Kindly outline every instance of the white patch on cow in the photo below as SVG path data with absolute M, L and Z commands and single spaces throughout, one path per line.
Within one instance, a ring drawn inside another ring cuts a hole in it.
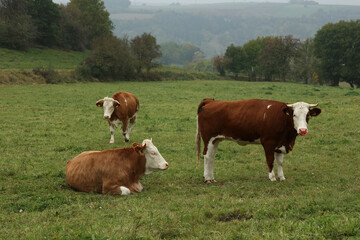
M 146 145 L 144 153 L 146 159 L 145 172 L 146 175 L 155 172 L 159 170 L 165 170 L 168 168 L 168 164 L 162 156 L 158 150 L 152 142 L 152 140 L 147 139 L 143 140 L 142 145 Z
M 117 119 L 112 121 L 111 120 L 111 125 L 112 125 L 117 128 L 118 128 L 118 126 L 122 123 L 121 120 Z
M 286 150 L 285 146 L 281 146 L 280 148 L 276 148 L 275 150 L 279 150 L 283 153 L 287 153 Z
M 284 155 L 283 153 L 276 153 L 275 151 L 275 158 L 277 162 L 278 174 L 278 178 L 279 176 L 280 181 L 284 181 L 285 179 L 282 166 Z
M 127 99 L 125 97 L 125 102 L 126 106 L 128 106 Z
M 266 112 L 264 112 L 263 119 L 264 121 L 266 117 Z
M 103 103 L 104 114 L 104 118 L 110 118 L 114 110 L 114 99 L 112 98 L 106 97 L 102 100 L 104 100 Z
M 268 105 L 267 108 L 268 109 L 273 105 Z
M 131 193 L 131 192 L 127 187 L 121 186 L 120 187 L 121 191 L 122 191 L 121 195 L 130 195 Z
M 110 127 L 109 125 L 110 131 L 110 136 L 111 134 L 110 140 L 110 144 L 113 144 L 114 142 L 114 136 L 115 128 L 117 128 L 121 122 L 119 119 L 117 119 L 113 121 L 110 121 Z
M 269 179 L 272 181 L 276 181 L 276 179 L 275 174 L 273 169 L 269 174 Z
M 300 129 L 304 131 L 305 129 L 307 132 L 307 123 L 306 118 L 309 111 L 310 104 L 303 102 L 296 102 L 298 103 L 290 104 L 293 109 L 293 115 L 294 127 L 298 134 L 300 134 Z

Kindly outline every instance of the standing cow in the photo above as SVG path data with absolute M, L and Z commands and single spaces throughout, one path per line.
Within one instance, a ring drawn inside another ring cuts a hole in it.
M 278 170 L 278 176 L 280 180 L 285 180 L 282 168 L 283 159 L 283 155 L 293 149 L 297 134 L 306 135 L 308 130 L 307 125 L 310 116 L 315 117 L 321 113 L 321 109 L 315 108 L 318 104 L 310 104 L 303 102 L 299 102 L 291 104 L 270 100 L 261 100 L 257 99 L 233 101 L 216 101 L 213 99 L 204 99 L 198 107 L 196 145 L 199 165 L 201 137 L 204 143 L 203 156 L 204 154 L 204 177 L 206 183 L 216 182 L 213 175 L 213 167 L 215 155 L 220 142 L 224 140 L 231 140 L 236 142 L 240 145 L 253 144 L 262 144 L 265 151 L 266 159 L 269 171 L 269 180 L 276 181 L 275 173 L 273 169 L 274 159 L 274 155 L 277 162 Z
M 139 101 L 133 94 L 126 92 L 117 92 L 110 98 L 106 97 L 96 102 L 96 106 L 103 107 L 104 111 L 104 118 L 107 119 L 110 127 L 110 132 L 111 136 L 110 140 L 110 144 L 114 144 L 114 134 L 115 128 L 119 127 L 120 121 L 122 124 L 122 131 L 126 142 L 128 142 L 130 138 L 130 133 L 134 125 L 139 108 Z M 129 125 L 128 123 L 129 119 L 130 121 Z
M 106 194 L 130 195 L 130 193 L 141 192 L 143 187 L 139 180 L 143 176 L 159 170 L 167 170 L 168 164 L 161 155 L 158 150 L 154 145 L 151 140 L 145 139 L 141 144 L 137 143 L 133 143 L 132 147 L 101 151 L 92 151 L 84 152 L 69 161 L 66 166 L 66 179 L 69 185 L 78 191 L 87 192 L 96 192 Z

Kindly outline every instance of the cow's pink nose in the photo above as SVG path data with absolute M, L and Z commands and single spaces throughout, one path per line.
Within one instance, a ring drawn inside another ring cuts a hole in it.
M 305 128 L 301 128 L 303 129 L 299 129 L 300 136 L 301 135 L 306 135 L 307 133 L 307 129 Z
M 169 166 L 169 164 L 167 163 L 165 163 L 165 168 L 166 170 Z
M 104 119 L 109 119 L 109 116 L 105 115 L 107 116 L 104 116 Z

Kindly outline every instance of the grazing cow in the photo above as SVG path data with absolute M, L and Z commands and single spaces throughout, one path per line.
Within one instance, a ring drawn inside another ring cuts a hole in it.
M 275 173 L 273 169 L 274 155 L 277 162 L 278 170 L 278 176 L 281 180 L 285 180 L 282 168 L 283 159 L 283 155 L 293 149 L 297 135 L 307 135 L 307 124 L 310 116 L 315 117 L 321 113 L 321 109 L 315 108 L 318 104 L 310 104 L 303 102 L 299 102 L 291 104 L 270 100 L 261 100 L 257 99 L 233 101 L 216 101 L 213 99 L 204 99 L 198 107 L 196 145 L 199 165 L 201 137 L 204 143 L 203 156 L 204 154 L 204 177 L 206 183 L 216 182 L 213 175 L 213 167 L 215 155 L 220 142 L 224 140 L 231 140 L 236 142 L 240 145 L 253 144 L 262 144 L 265 151 L 266 159 L 269 171 L 269 180 L 276 181 Z
M 146 139 L 141 144 L 137 143 L 133 143 L 132 147 L 118 149 L 99 151 L 92 151 L 84 152 L 69 161 L 66 166 L 66 180 L 71 187 L 79 191 L 86 192 L 96 192 L 106 194 L 129 195 L 130 193 L 141 192 L 143 187 L 139 180 L 143 176 L 161 170 L 167 170 L 168 164 L 161 155 L 158 150 L 154 145 L 151 140 Z
M 137 98 L 133 94 L 126 92 L 117 92 L 110 98 L 106 97 L 96 102 L 96 106 L 104 108 L 104 118 L 107 119 L 110 127 L 110 132 L 111 136 L 110 140 L 110 144 L 114 144 L 114 133 L 115 129 L 119 126 L 120 122 L 122 122 L 122 131 L 126 142 L 128 142 L 130 138 L 130 133 L 132 129 L 136 119 L 137 113 L 139 109 L 139 102 Z M 128 120 L 130 120 L 129 126 L 128 124 Z

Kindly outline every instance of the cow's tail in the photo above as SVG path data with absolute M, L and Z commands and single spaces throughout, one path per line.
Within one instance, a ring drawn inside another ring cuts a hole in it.
M 197 114 L 197 129 L 195 141 L 196 142 L 197 158 L 197 167 L 199 167 L 200 162 L 201 138 L 200 132 L 199 129 L 199 123 L 198 116 L 201 111 L 202 111 L 204 106 L 210 102 L 214 101 L 214 99 L 207 98 L 202 100 L 198 107 Z

